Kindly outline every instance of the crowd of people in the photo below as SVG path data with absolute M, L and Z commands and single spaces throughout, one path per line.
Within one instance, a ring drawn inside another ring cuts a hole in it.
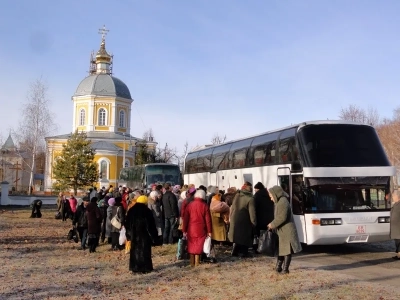
M 57 201 L 59 213 L 63 221 L 71 218 L 74 229 L 78 232 L 81 243 L 79 249 L 94 252 L 100 243 L 108 243 L 111 251 L 124 251 L 130 255 L 129 270 L 134 273 L 146 273 L 153 270 L 151 255 L 151 247 L 169 244 L 177 244 L 176 259 L 189 259 L 190 265 L 194 267 L 203 262 L 215 263 L 218 258 L 217 245 L 232 245 L 231 255 L 243 258 L 251 256 L 249 252 L 251 248 L 257 253 L 256 240 L 261 231 L 270 230 L 276 232 L 279 238 L 279 246 L 277 250 L 277 261 L 275 269 L 278 273 L 288 274 L 292 254 L 302 251 L 293 219 L 292 210 L 286 193 L 279 185 L 267 190 L 260 181 L 254 186 L 246 181 L 240 189 L 230 188 L 226 192 L 220 190 L 215 186 L 195 186 L 191 184 L 182 186 L 158 185 L 154 184 L 147 193 L 139 189 L 132 189 L 126 186 L 103 188 L 99 190 L 92 188 L 80 203 L 72 194 L 68 200 L 61 192 Z M 203 250 L 209 241 L 211 241 L 207 251 Z

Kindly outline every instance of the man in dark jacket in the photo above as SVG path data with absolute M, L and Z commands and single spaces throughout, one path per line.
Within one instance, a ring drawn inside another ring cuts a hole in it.
M 79 250 L 85 250 L 86 248 L 86 244 L 88 229 L 88 223 L 86 213 L 86 208 L 89 203 L 89 199 L 86 195 L 82 200 L 83 200 L 82 204 L 78 207 L 73 219 L 73 226 L 76 227 L 77 231 L 78 231 L 81 242 L 81 247 L 77 249 Z
M 255 230 L 255 235 L 259 237 L 260 235 L 260 230 L 267 230 L 267 225 L 273 221 L 274 217 L 274 204 L 269 195 L 267 190 L 261 182 L 258 182 L 254 187 L 255 192 L 254 197 L 257 224 Z M 253 249 L 256 251 L 258 245 L 253 245 Z
M 173 244 L 173 229 L 177 226 L 177 222 L 179 217 L 179 213 L 178 202 L 176 197 L 170 190 L 170 184 L 166 183 L 164 186 L 165 192 L 162 197 L 162 204 L 164 213 L 165 221 L 165 225 L 163 237 L 163 244 Z
M 40 210 L 42 205 L 42 201 L 37 199 L 38 200 L 34 200 L 31 205 L 32 209 L 32 212 L 30 218 L 41 218 L 42 215 Z

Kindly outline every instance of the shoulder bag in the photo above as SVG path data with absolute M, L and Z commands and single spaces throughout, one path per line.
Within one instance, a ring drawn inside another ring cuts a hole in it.
M 122 225 L 118 217 L 119 208 L 118 206 L 116 214 L 111 220 L 111 222 L 112 226 L 113 226 L 118 229 L 121 229 Z

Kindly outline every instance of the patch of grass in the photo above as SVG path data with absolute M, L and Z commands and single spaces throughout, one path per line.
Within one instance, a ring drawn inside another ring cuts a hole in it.
M 290 275 L 278 275 L 273 270 L 275 259 L 266 257 L 257 257 L 244 260 L 230 257 L 227 247 L 218 247 L 218 264 L 203 264 L 197 268 L 188 267 L 188 261 L 175 261 L 176 244 L 153 248 L 153 261 L 155 272 L 143 275 L 132 275 L 128 273 L 128 256 L 123 252 L 111 252 L 108 245 L 101 245 L 95 254 L 76 250 L 79 244 L 65 240 L 72 223 L 54 219 L 54 210 L 44 209 L 42 219 L 29 219 L 30 211 L 26 209 L 12 212 L 10 210 L 0 213 L 0 261 L 3 262 L 0 271 L 0 299 L 184 299 L 203 300 L 210 299 L 286 299 L 290 300 L 309 299 L 400 299 L 399 291 L 382 285 L 360 282 L 356 279 L 336 272 L 319 271 L 308 268 L 301 268 L 301 261 L 294 256 Z

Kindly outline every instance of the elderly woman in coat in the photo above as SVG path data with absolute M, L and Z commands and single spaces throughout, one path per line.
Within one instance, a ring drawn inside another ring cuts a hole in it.
M 194 196 L 194 200 L 186 208 L 184 214 L 182 230 L 183 232 L 183 236 L 187 238 L 188 253 L 190 254 L 190 266 L 198 266 L 200 263 L 200 256 L 203 252 L 203 247 L 207 236 L 211 237 L 212 233 L 212 227 L 210 213 L 208 205 L 205 203 L 205 199 L 206 195 L 204 190 L 199 189 L 195 192 Z
M 392 195 L 392 202 L 393 202 L 390 215 L 390 238 L 394 240 L 395 244 L 395 250 L 396 254 L 393 258 L 393 259 L 398 260 L 400 260 L 400 200 L 400 192 L 398 191 L 394 191 Z
M 148 201 L 148 208 L 150 209 L 152 213 L 154 218 L 157 231 L 157 237 L 155 243 L 157 245 L 162 245 L 163 237 L 162 239 L 163 233 L 163 228 L 164 224 L 163 219 L 161 204 L 161 193 L 157 191 L 153 191 L 149 194 Z
M 230 208 L 230 226 L 228 234 L 229 240 L 234 243 L 232 252 L 232 256 L 236 256 L 249 257 L 248 250 L 253 244 L 253 231 L 257 223 L 256 218 L 255 204 L 252 193 L 252 184 L 248 182 L 245 182 L 240 191 L 236 193 L 235 197 Z
M 269 194 L 272 200 L 275 204 L 275 209 L 274 220 L 268 224 L 268 229 L 272 230 L 276 230 L 279 238 L 279 251 L 275 270 L 279 273 L 284 274 L 288 274 L 291 261 L 291 257 L 292 253 L 297 253 L 302 250 L 295 225 L 293 220 L 293 216 L 289 202 L 283 190 L 280 186 L 275 186 L 269 189 Z

